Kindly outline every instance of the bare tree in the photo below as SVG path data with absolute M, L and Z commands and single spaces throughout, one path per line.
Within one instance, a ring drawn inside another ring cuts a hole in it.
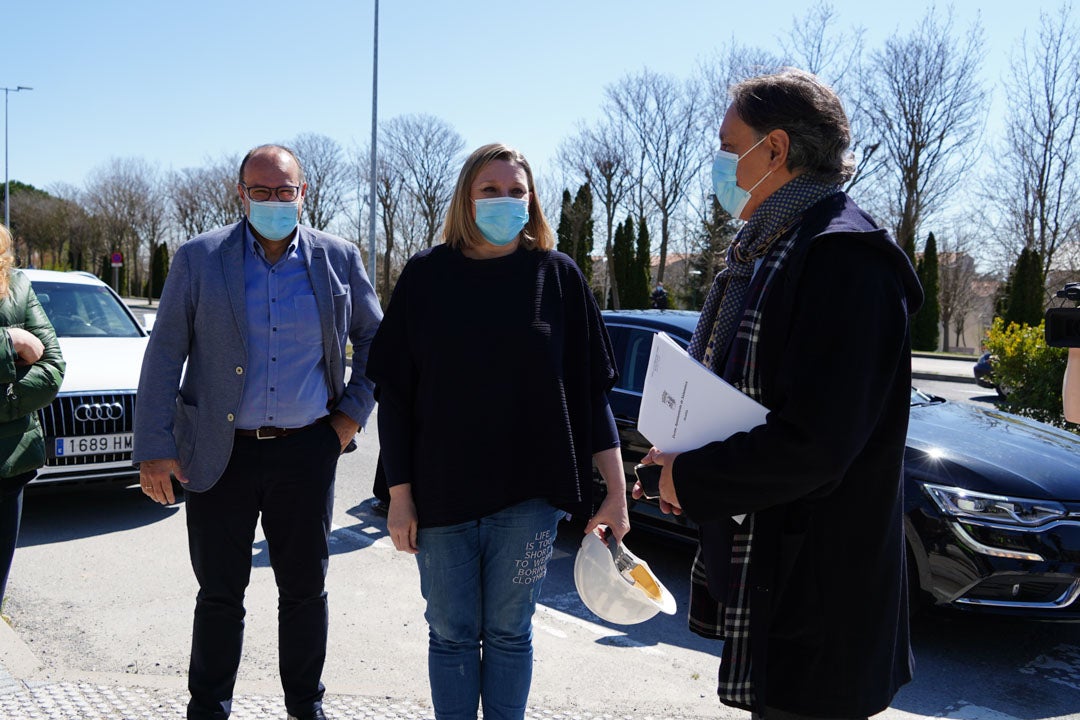
M 1056 255 L 1065 243 L 1076 241 L 1080 222 L 1080 206 L 1075 202 L 1080 193 L 1080 173 L 1077 166 L 1080 123 L 1080 29 L 1073 20 L 1070 5 L 1061 6 L 1056 16 L 1042 13 L 1037 39 L 1030 43 L 1025 35 L 1014 52 L 1006 85 L 1007 110 L 1006 133 L 998 153 L 1001 162 L 985 185 L 985 195 L 1000 212 L 1002 231 L 1000 235 L 1010 258 L 1015 258 L 1024 247 L 1036 251 L 1042 259 L 1044 278 L 1051 269 Z
M 941 208 L 976 160 L 976 146 L 985 114 L 986 94 L 978 77 L 985 51 L 984 34 L 977 20 L 962 37 L 954 33 L 951 9 L 942 19 L 932 6 L 916 28 L 906 36 L 894 35 L 887 40 L 883 49 L 874 53 L 863 77 L 860 95 L 875 138 L 886 161 L 877 175 L 893 216 L 897 241 L 912 255 L 919 226 Z
M 589 184 L 593 197 L 604 210 L 605 228 L 605 256 L 607 269 L 612 267 L 612 247 L 615 216 L 631 190 L 632 184 L 631 168 L 627 161 L 636 154 L 624 126 L 615 122 L 602 121 L 593 128 L 581 127 L 577 135 L 561 145 L 557 161 L 576 179 L 575 186 L 582 181 Z M 604 274 L 609 282 L 614 309 L 620 309 L 619 291 L 615 273 L 608 272 Z
M 415 207 L 423 219 L 425 246 L 431 247 L 443 222 L 443 218 L 452 196 L 465 144 L 461 136 L 446 122 L 435 116 L 422 114 L 393 117 L 382 128 L 385 148 L 390 162 L 394 164 L 405 180 L 405 188 L 415 200 Z
M 391 281 L 391 271 L 393 264 L 399 206 L 404 194 L 405 179 L 398 168 L 386 158 L 377 158 L 376 189 L 376 200 L 384 237 L 383 262 L 383 270 L 380 277 L 382 288 L 380 295 L 383 304 L 388 303 L 393 285 Z
M 227 156 L 218 161 L 196 168 L 187 168 L 172 172 L 169 177 L 170 194 L 172 205 L 172 217 L 185 240 L 214 228 L 236 222 L 243 214 L 242 204 L 236 189 L 238 180 L 237 171 L 239 160 L 233 156 Z
M 324 135 L 312 133 L 303 133 L 293 140 L 292 147 L 299 157 L 308 185 L 301 213 L 309 226 L 325 231 L 344 207 L 344 201 L 351 188 L 350 168 L 341 146 L 333 139 Z
M 964 335 L 967 318 L 976 308 L 978 299 L 975 286 L 980 277 L 975 260 L 970 251 L 974 241 L 959 222 L 952 231 L 938 236 L 938 273 L 941 332 L 943 352 L 950 349 L 950 333 L 954 334 L 953 346 L 959 346 L 965 339 Z
M 130 285 L 120 290 L 132 295 L 132 289 L 141 289 L 144 277 L 142 259 L 149 259 L 163 237 L 167 224 L 166 199 L 159 169 L 140 158 L 113 158 L 104 165 L 94 169 L 87 178 L 85 195 L 89 210 L 98 217 L 104 230 L 106 241 L 111 249 L 123 251 L 130 270 L 126 275 Z
M 698 83 L 693 81 L 681 82 L 672 77 L 654 73 L 646 69 L 636 76 L 631 75 L 606 88 L 605 97 L 607 115 L 625 127 L 627 133 L 634 136 L 642 154 L 642 176 L 638 178 L 659 214 L 661 223 L 660 252 L 657 282 L 663 281 L 672 220 L 689 189 L 688 185 L 701 166 L 705 155 L 701 140 L 702 136 L 699 114 L 702 107 L 702 94 Z
M 748 78 L 779 70 L 790 62 L 769 51 L 732 42 L 699 64 L 697 73 L 701 81 L 703 97 L 702 114 L 705 120 L 702 127 L 705 143 L 710 150 L 719 149 L 718 131 L 730 102 L 730 88 L 735 84 Z

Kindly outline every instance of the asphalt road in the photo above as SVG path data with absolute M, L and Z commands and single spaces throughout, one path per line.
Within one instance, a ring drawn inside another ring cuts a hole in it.
M 42 665 L 31 681 L 66 679 L 134 683 L 183 690 L 195 586 L 187 559 L 183 503 L 163 508 L 147 501 L 136 488 L 96 487 L 31 493 L 28 500 L 6 608 L 19 638 Z M 626 628 L 603 623 L 582 606 L 572 585 L 572 562 L 582 532 L 580 523 L 563 523 L 536 619 L 536 666 L 530 707 L 564 716 L 742 718 L 747 715 L 718 705 L 714 689 L 720 646 L 689 633 L 684 625 L 691 548 L 633 531 L 627 540 L 635 553 L 646 559 L 679 601 L 679 613 Z M 370 485 L 378 443 L 373 433 L 362 436 L 359 451 L 343 458 L 339 473 L 330 577 L 331 637 L 325 680 L 330 694 L 371 696 L 427 705 L 426 631 L 414 560 L 392 549 L 382 517 L 370 511 Z M 999 621 L 969 616 L 926 614 L 912 620 L 918 674 L 880 717 L 890 720 L 930 717 L 1000 720 L 1080 717 L 1080 626 Z M 262 536 L 254 543 L 252 583 L 248 595 L 248 633 L 238 692 L 280 695 L 276 669 L 276 596 Z M 930 379 L 917 383 L 931 392 L 960 401 L 990 402 L 986 392 L 969 383 Z M 851 603 L 859 603 L 857 578 L 852 580 Z

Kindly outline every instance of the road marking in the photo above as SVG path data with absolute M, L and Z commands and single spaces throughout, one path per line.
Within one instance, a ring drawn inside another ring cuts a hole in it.
M 331 545 L 344 542 L 360 546 L 362 548 L 377 547 L 394 550 L 393 541 L 387 535 L 375 534 L 384 532 L 375 526 L 343 527 L 332 523 L 329 541 Z

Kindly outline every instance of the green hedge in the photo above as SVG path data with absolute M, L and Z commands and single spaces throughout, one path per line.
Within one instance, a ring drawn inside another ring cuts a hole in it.
M 986 339 L 986 349 L 993 355 L 992 368 L 994 381 L 1006 394 L 1001 406 L 1004 410 L 1062 427 L 1067 425 L 1063 417 L 1061 388 L 1067 356 L 1066 349 L 1049 347 L 1045 342 L 1043 321 L 1036 326 L 1011 322 L 1006 325 L 1002 317 L 995 317 Z

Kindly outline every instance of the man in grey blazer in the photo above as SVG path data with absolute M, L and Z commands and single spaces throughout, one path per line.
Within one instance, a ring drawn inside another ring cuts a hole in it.
M 323 720 L 321 675 L 325 658 L 328 618 L 325 579 L 336 467 L 340 453 L 356 446 L 354 437 L 373 409 L 372 383 L 365 376 L 368 349 L 382 315 L 356 245 L 297 223 L 307 187 L 298 158 L 286 147 L 267 145 L 253 148 L 240 165 L 238 189 L 246 217 L 241 222 L 200 235 L 180 247 L 172 263 L 142 367 L 135 421 L 134 453 L 144 493 L 159 503 L 174 503 L 173 476 L 185 487 L 189 550 L 198 584 L 189 675 L 188 720 L 228 718 L 243 643 L 244 594 L 251 571 L 251 548 L 260 516 L 279 593 L 279 663 L 287 713 L 296 720 Z M 351 377 L 345 384 L 346 342 L 352 341 Z

